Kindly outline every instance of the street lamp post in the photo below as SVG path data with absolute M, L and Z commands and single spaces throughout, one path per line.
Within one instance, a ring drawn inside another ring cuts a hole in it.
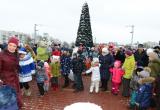
M 34 45 L 36 42 L 37 33 L 35 32 L 39 31 L 37 29 L 37 24 L 34 24 Z
M 131 47 L 133 45 L 133 41 L 134 29 L 134 25 L 129 26 L 133 29 L 132 30 L 130 33 L 132 34 L 131 41 Z
M 131 27 L 131 33 L 130 31 L 131 35 L 131 44 L 130 44 L 132 48 L 133 44 L 133 40 L 134 30 L 134 25 L 129 25 L 126 27 Z

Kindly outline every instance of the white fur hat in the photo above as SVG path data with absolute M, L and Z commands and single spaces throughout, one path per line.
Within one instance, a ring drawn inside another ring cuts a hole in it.
M 154 49 L 150 48 L 148 49 L 147 49 L 146 53 L 147 51 L 147 56 L 149 53 L 153 53 L 154 51 Z
M 93 63 L 98 62 L 99 62 L 99 59 L 97 58 L 93 58 Z
M 102 50 L 103 53 L 106 53 L 106 56 L 109 52 L 108 48 L 104 47 Z

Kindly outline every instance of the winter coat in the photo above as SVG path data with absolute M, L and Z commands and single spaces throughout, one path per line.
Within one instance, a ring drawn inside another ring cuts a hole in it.
M 145 81 L 144 78 L 139 80 L 140 86 L 138 90 L 137 89 L 136 103 L 138 103 L 140 108 L 148 108 L 150 105 L 152 95 L 152 91 L 153 87 L 152 84 L 154 81 L 155 80 L 151 77 L 147 77 L 149 78 L 145 78 Z
M 68 74 L 70 73 L 71 65 L 71 58 L 68 56 L 63 55 L 62 57 L 61 55 L 61 62 L 60 60 L 61 64 L 61 70 L 63 75 Z
M 141 53 L 140 54 L 138 50 L 134 53 L 135 61 L 137 62 L 137 66 L 144 66 L 142 67 L 148 66 L 149 61 L 146 51 L 144 51 Z
M 30 54 L 29 54 L 25 55 L 26 56 L 22 59 L 20 59 L 19 63 L 20 67 L 19 78 L 20 82 L 28 82 L 32 80 L 32 74 L 36 73 L 35 72 L 35 66 L 34 61 Z
M 43 83 L 47 80 L 47 76 L 46 76 L 44 67 L 40 68 L 42 67 L 37 67 L 36 78 L 37 83 Z
M 8 85 L 12 87 L 16 90 L 17 96 L 17 98 L 19 106 L 21 106 L 22 102 L 22 98 L 20 88 L 18 75 L 19 63 L 18 57 L 14 54 L 9 52 L 8 50 L 3 50 L 5 51 L 0 52 L 0 78 L 4 83 L 4 84 Z
M 156 77 L 160 76 L 160 59 L 156 59 L 154 60 L 149 62 L 148 67 L 152 68 L 151 69 L 151 76 Z
M 123 76 L 123 77 L 127 79 L 131 79 L 133 71 L 134 71 L 135 67 L 135 60 L 133 55 L 130 56 L 126 58 L 125 57 L 125 61 L 122 67 L 124 69 L 125 73 Z
M 82 58 L 78 57 L 79 58 L 73 58 L 71 62 L 72 68 L 73 73 L 76 74 L 81 74 L 84 70 L 85 72 L 85 66 L 84 62 Z
M 51 69 L 49 65 L 48 66 L 48 62 L 47 65 L 44 65 L 45 73 L 47 77 L 47 80 L 45 80 L 45 83 L 49 83 L 50 80 L 52 75 L 51 74 Z
M 92 72 L 91 81 L 100 81 L 100 71 L 99 66 L 94 66 L 96 67 L 91 67 L 90 69 L 85 72 L 88 73 Z
M 48 48 L 42 47 L 38 47 L 37 50 L 37 60 L 40 60 L 47 61 L 49 57 L 49 53 L 47 49 Z
M 104 56 L 102 55 L 99 56 L 100 70 L 101 79 L 105 79 L 109 80 L 110 76 L 109 68 L 111 68 L 113 66 L 114 60 L 113 56 L 109 54 Z
M 139 88 L 139 84 L 138 81 L 140 78 L 135 72 L 137 71 L 134 71 L 130 82 L 130 88 L 133 90 L 137 90 Z
M 124 71 L 120 68 L 110 68 L 110 71 L 112 75 L 112 82 L 119 83 L 121 83 L 122 75 L 123 77 Z
M 60 63 L 58 62 L 53 63 L 53 61 L 50 65 L 51 69 L 51 73 L 53 77 L 59 77 L 60 75 Z

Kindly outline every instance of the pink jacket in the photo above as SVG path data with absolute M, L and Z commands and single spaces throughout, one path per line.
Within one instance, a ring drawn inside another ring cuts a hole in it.
M 112 82 L 119 83 L 121 83 L 122 75 L 123 77 L 124 71 L 121 69 L 123 68 L 110 68 L 110 71 L 112 75 Z
M 45 81 L 45 83 L 49 83 L 51 76 L 51 72 L 50 67 L 47 62 L 44 63 L 45 73 L 47 77 L 49 79 Z

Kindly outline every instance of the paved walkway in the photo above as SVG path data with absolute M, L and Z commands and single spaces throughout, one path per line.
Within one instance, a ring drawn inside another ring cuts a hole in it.
M 89 102 L 94 103 L 102 107 L 103 109 L 104 110 L 127 110 L 128 99 L 121 96 L 121 94 L 120 94 L 117 96 L 112 95 L 110 92 L 101 92 L 97 94 L 96 93 L 90 94 L 89 91 L 90 80 L 90 76 L 83 76 L 83 81 L 85 86 L 85 90 L 81 92 L 75 93 L 73 93 L 73 89 L 70 88 L 72 87 L 69 87 L 65 89 L 60 88 L 56 91 L 53 91 L 51 88 L 43 97 L 39 97 L 37 96 L 38 90 L 35 80 L 30 83 L 30 85 L 32 89 L 32 95 L 29 97 L 24 96 L 23 98 L 26 105 L 21 109 L 24 110 L 63 110 L 65 106 L 69 105 L 76 102 Z M 62 85 L 62 79 L 60 79 L 61 81 L 60 85 Z

